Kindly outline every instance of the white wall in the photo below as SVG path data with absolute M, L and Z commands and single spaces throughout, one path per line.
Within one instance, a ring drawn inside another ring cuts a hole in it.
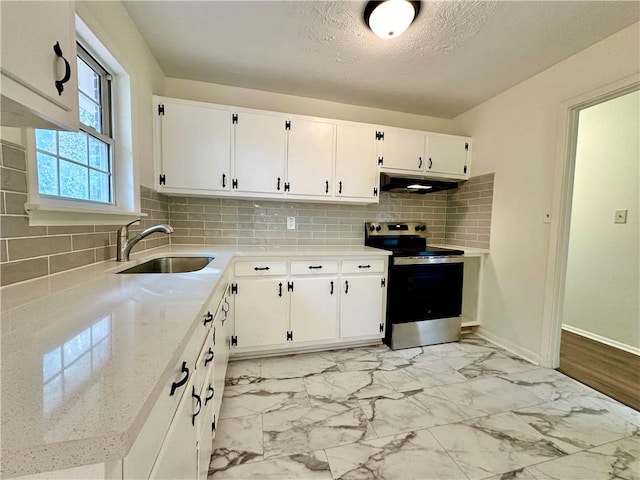
M 203 82 L 172 78 L 167 78 L 165 84 L 165 96 L 196 101 L 200 101 L 280 112 L 368 123 L 377 123 L 383 125 L 445 133 L 451 133 L 452 120 L 445 119 L 339 103 L 316 99 Z
M 573 198 L 563 317 L 564 324 L 640 350 L 640 231 L 638 209 L 640 202 L 640 93 L 637 91 L 580 111 Z M 614 224 L 614 212 L 618 209 L 628 209 L 627 224 Z
M 561 128 L 561 106 L 571 99 L 623 78 L 638 74 L 640 70 L 640 23 L 637 23 L 565 60 L 454 119 L 454 131 L 473 136 L 473 175 L 495 172 L 494 195 L 491 236 L 491 255 L 485 265 L 480 316 L 483 323 L 481 330 L 489 337 L 536 361 L 540 362 L 547 262 L 548 258 L 550 225 L 543 223 L 544 213 L 551 209 L 555 167 L 558 160 L 558 133 Z
M 165 77 L 127 12 L 120 2 L 76 1 L 76 12 L 85 23 L 129 74 L 131 79 L 132 147 L 134 161 L 138 168 L 138 179 L 141 184 L 153 187 L 153 108 L 152 95 L 163 91 Z

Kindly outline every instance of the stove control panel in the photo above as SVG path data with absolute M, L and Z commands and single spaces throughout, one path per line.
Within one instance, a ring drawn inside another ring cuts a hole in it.
M 403 236 L 408 235 L 426 237 L 427 235 L 427 227 L 424 223 L 418 222 L 367 222 L 365 225 L 365 234 L 367 237 L 376 236 Z

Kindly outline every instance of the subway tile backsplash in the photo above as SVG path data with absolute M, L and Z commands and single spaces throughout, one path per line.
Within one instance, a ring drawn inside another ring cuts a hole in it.
M 219 199 L 192 197 L 169 197 L 169 212 L 171 224 L 176 230 L 171 239 L 171 243 L 226 245 L 293 245 L 297 246 L 314 245 L 322 246 L 339 245 L 362 245 L 364 240 L 364 221 L 396 221 L 401 220 L 424 221 L 429 227 L 429 234 L 431 243 L 444 243 L 447 196 L 445 192 L 422 196 L 403 194 L 389 194 L 382 192 L 379 205 L 354 205 L 253 200 Z M 295 217 L 296 228 L 292 230 L 287 229 L 287 217 Z
M 428 225 L 428 243 L 489 248 L 494 174 L 488 174 L 463 182 L 458 189 L 426 195 L 381 193 L 379 205 L 361 205 L 190 197 L 168 197 L 146 187 L 140 187 L 141 208 L 148 216 L 130 230 L 133 236 L 144 228 L 160 223 L 170 223 L 176 230 L 171 236 L 154 235 L 136 245 L 134 252 L 169 244 L 195 244 L 243 246 L 252 245 L 332 246 L 362 245 L 364 240 L 364 223 L 368 221 L 423 221 Z M 120 225 L 30 227 L 23 207 L 27 199 L 25 150 L 12 144 L 2 143 L 0 162 L 0 285 L 6 285 L 59 272 L 116 257 L 116 232 Z M 296 229 L 287 230 L 287 217 L 295 217 Z

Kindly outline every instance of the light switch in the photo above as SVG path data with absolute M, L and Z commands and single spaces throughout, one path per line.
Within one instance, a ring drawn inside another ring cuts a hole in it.
M 627 221 L 627 209 L 620 209 L 615 211 L 615 214 L 614 223 L 619 224 L 625 224 Z
M 544 214 L 543 219 L 543 223 L 547 223 L 545 224 L 551 223 L 551 212 L 549 211 L 545 211 Z
M 287 217 L 287 229 L 292 230 L 290 229 L 295 229 L 295 217 Z

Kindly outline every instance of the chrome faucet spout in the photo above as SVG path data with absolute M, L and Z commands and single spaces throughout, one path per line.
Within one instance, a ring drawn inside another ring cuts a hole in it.
M 162 224 L 152 226 L 144 230 L 134 237 L 132 238 L 128 238 L 129 233 L 127 228 L 133 223 L 135 223 L 140 220 L 135 221 L 118 229 L 117 244 L 117 261 L 128 261 L 132 248 L 140 241 L 146 237 L 154 233 L 159 233 L 170 234 L 174 232 L 174 230 L 170 225 Z

